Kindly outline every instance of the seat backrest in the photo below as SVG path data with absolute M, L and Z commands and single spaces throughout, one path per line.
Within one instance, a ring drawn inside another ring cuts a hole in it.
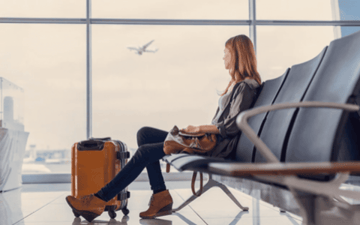
M 271 105 L 276 98 L 279 91 L 289 72 L 288 68 L 287 71 L 281 76 L 275 79 L 270 80 L 266 81 L 262 84 L 261 90 L 254 104 L 253 108 L 267 105 Z M 245 135 L 240 135 L 240 137 L 237 145 L 236 154 L 236 161 L 245 162 L 252 162 L 254 145 Z M 251 128 L 257 133 L 261 130 L 262 123 L 266 117 L 267 113 L 263 113 L 250 118 L 248 122 Z
M 345 111 L 337 109 L 321 108 L 300 108 L 289 137 L 285 162 L 314 162 L 337 161 L 340 148 L 349 148 L 341 151 L 346 151 L 351 153 L 360 151 L 353 139 L 354 134 L 346 130 L 348 125 L 349 113 Z M 359 92 L 360 84 L 359 80 L 360 76 L 360 31 L 351 35 L 332 41 L 328 48 L 327 52 L 305 96 L 303 101 L 313 101 L 343 103 L 350 103 L 356 98 Z M 353 157 L 358 157 L 360 153 L 356 153 Z
M 320 65 L 327 48 L 326 46 L 316 57 L 306 62 L 292 66 L 288 75 L 276 99 L 273 104 L 299 102 L 301 101 L 315 74 Z M 283 149 L 283 145 L 287 138 L 289 128 L 291 128 L 292 122 L 296 116 L 296 107 L 291 109 L 286 109 L 273 111 L 269 112 L 260 135 L 260 139 L 267 145 L 278 159 L 280 161 L 284 161 L 285 153 L 285 149 Z M 255 151 L 255 162 L 266 162 L 265 158 L 260 153 Z

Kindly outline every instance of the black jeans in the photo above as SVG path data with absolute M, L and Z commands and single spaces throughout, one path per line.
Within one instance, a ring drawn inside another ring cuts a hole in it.
M 97 193 L 103 200 L 108 201 L 115 197 L 119 192 L 125 188 L 132 182 L 135 180 L 145 167 L 147 170 L 151 188 L 153 191 L 160 190 L 165 190 L 166 188 L 162 174 L 159 161 L 161 159 L 165 156 L 163 149 L 163 144 L 168 132 L 154 128 L 148 127 L 143 127 L 138 131 L 137 136 L 138 148 L 136 152 L 121 171 L 105 186 Z

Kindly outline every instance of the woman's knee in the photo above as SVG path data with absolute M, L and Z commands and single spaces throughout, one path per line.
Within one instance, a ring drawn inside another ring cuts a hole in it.
M 139 148 L 142 145 L 146 144 L 145 138 L 146 140 L 146 134 L 151 131 L 152 128 L 150 127 L 145 126 L 145 127 L 140 128 L 137 133 L 137 141 Z
M 133 157 L 134 157 L 134 160 L 143 161 L 147 161 L 147 163 L 150 163 L 157 160 L 161 159 L 165 154 L 163 150 L 163 146 L 162 143 L 158 143 L 160 144 L 145 144 L 139 147 L 135 153 Z
M 135 153 L 134 156 L 136 159 L 137 160 L 142 160 L 140 161 L 146 160 L 144 161 L 148 160 L 149 156 L 149 150 L 147 145 L 146 144 L 141 146 L 140 146 Z

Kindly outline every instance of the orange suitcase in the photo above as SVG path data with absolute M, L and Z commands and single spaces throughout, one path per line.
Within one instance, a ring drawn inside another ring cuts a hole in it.
M 75 143 L 72 148 L 72 159 L 71 190 L 71 195 L 77 198 L 97 192 L 114 178 L 119 171 L 125 166 L 130 155 L 127 149 L 126 144 L 120 141 L 112 140 L 109 138 L 91 138 L 91 139 Z M 127 208 L 128 199 L 130 196 L 127 187 L 116 196 L 112 200 L 108 201 L 105 211 L 108 211 L 109 215 L 113 220 L 116 216 L 116 211 L 121 210 L 125 216 L 130 212 Z M 73 211 L 74 215 L 77 217 L 81 216 Z

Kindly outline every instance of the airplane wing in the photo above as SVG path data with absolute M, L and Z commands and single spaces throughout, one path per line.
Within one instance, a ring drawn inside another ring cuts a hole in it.
M 133 47 L 128 47 L 128 49 L 133 50 L 139 51 L 138 50 L 138 49 Z
M 154 40 L 151 41 L 143 46 L 144 51 Z
M 157 49 L 155 50 L 145 50 L 145 52 L 150 52 L 155 53 L 159 50 Z

